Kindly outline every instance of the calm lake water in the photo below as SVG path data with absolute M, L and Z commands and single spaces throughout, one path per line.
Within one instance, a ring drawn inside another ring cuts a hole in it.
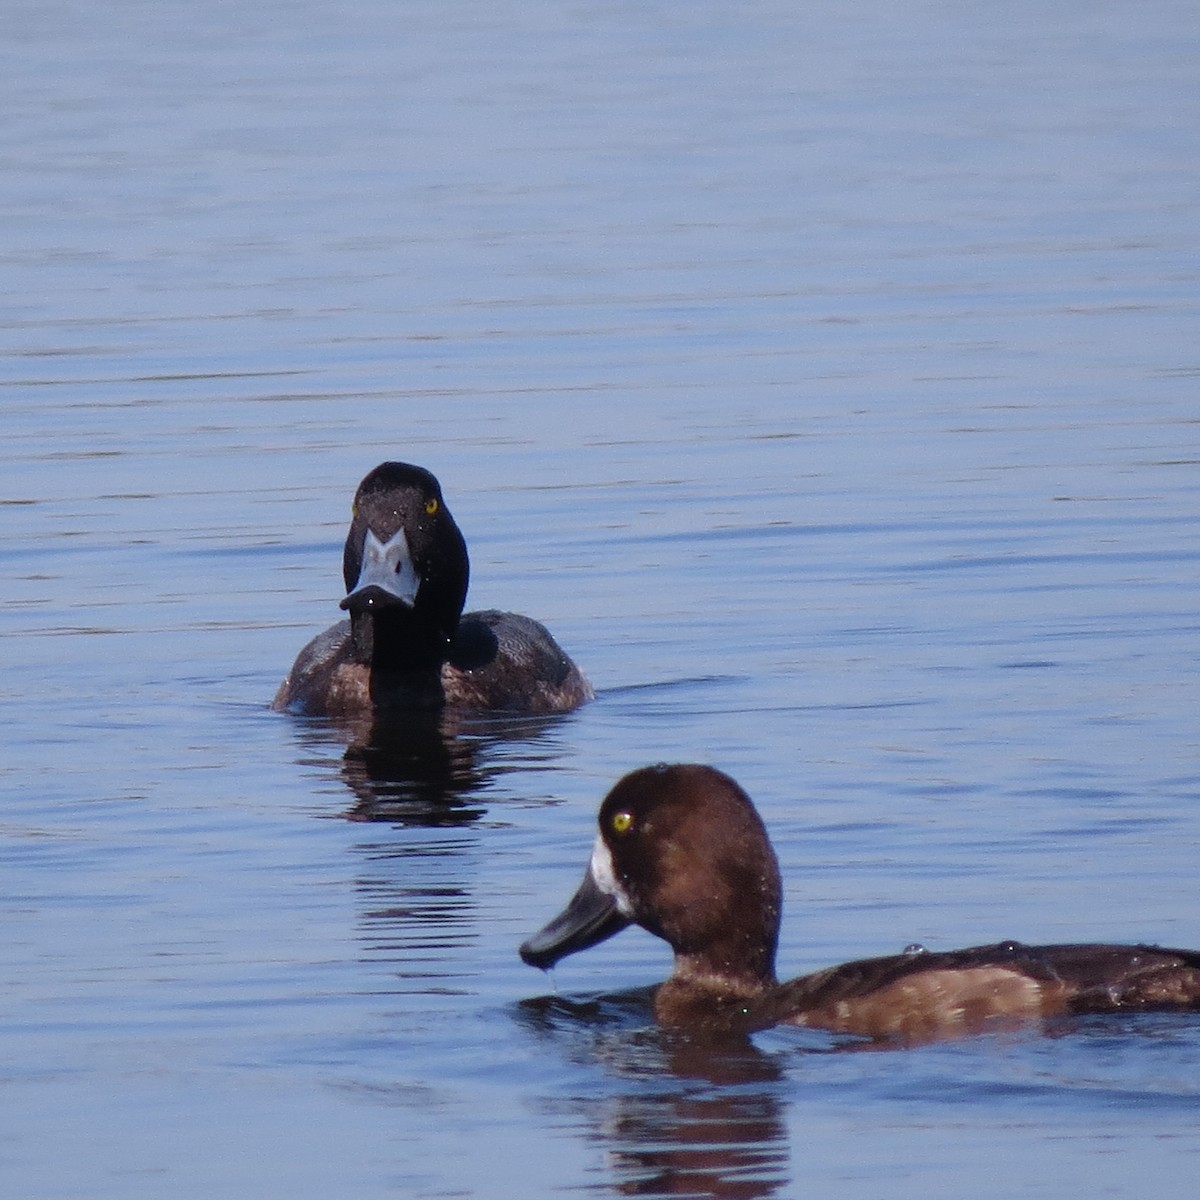
M 1200 12 L 1192 0 L 980 5 L 803 4 L 198 4 L 49 1 L 7 9 L 0 75 L 0 416 L 0 656 L 0 1175 L 8 1197 L 533 1197 L 579 1193 L 745 1197 L 1145 1197 L 1194 1177 L 1200 1157 L 1200 1016 L 1092 1020 L 904 1052 L 850 1053 L 813 1034 L 773 1030 L 742 1054 L 709 1052 L 656 1031 L 638 990 L 669 970 L 665 946 L 634 930 L 544 976 L 520 964 L 515 946 L 558 908 L 579 879 L 600 797 L 625 770 L 659 759 L 712 761 L 745 784 L 771 827 L 786 879 L 782 974 L 921 943 L 938 949 L 993 940 L 1144 940 L 1200 947 L 1200 349 Z M 364 744 L 328 725 L 266 711 L 299 645 L 337 617 L 343 532 L 357 479 L 389 456 L 434 469 L 473 551 L 472 606 L 505 606 L 543 618 L 596 683 L 596 702 L 561 720 L 466 720 L 435 745 Z

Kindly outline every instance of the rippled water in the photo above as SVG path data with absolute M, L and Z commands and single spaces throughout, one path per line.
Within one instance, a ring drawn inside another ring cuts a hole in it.
M 1200 1151 L 1200 1020 L 1174 1015 L 1087 1021 L 902 1053 L 860 1053 L 796 1030 L 769 1032 L 744 1054 L 708 1052 L 653 1029 L 640 990 L 669 968 L 663 946 L 636 930 L 540 976 L 514 952 L 576 885 L 600 796 L 624 770 L 657 759 L 704 759 L 736 774 L 763 809 L 788 887 L 780 966 L 784 975 L 918 941 L 937 948 L 995 940 L 1130 939 L 1197 946 L 1200 501 L 1197 324 L 1198 15 L 1184 2 L 990 6 L 752 5 L 210 5 L 122 0 L 102 7 L 54 2 L 8 12 L 0 88 L 2 506 L 0 1161 L 6 1193 L 23 1197 L 707 1195 L 719 1196 L 1144 1195 L 1181 1179 Z M 599 698 L 576 715 L 543 721 L 467 720 L 434 742 L 376 741 L 265 709 L 298 647 L 337 616 L 341 541 L 356 480 L 386 456 L 436 471 L 472 550 L 472 606 L 507 606 L 543 618 L 592 677 Z

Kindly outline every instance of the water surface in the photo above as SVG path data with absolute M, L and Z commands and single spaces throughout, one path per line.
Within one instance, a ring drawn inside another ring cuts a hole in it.
M 102 8 L 59 1 L 9 13 L 0 83 L 2 515 L 0 1160 L 8 1193 L 28 1197 L 709 1195 L 862 1197 L 1143 1195 L 1181 1179 L 1200 1150 L 1200 1020 L 1173 1015 L 1083 1021 L 901 1053 L 862 1053 L 796 1030 L 765 1033 L 743 1052 L 708 1051 L 653 1029 L 640 991 L 669 968 L 663 946 L 636 930 L 540 976 L 514 950 L 567 897 L 583 867 L 598 799 L 623 771 L 656 759 L 703 759 L 735 774 L 760 804 L 780 854 L 788 894 L 779 964 L 784 975 L 905 945 L 1111 938 L 1197 946 L 1200 503 L 1197 385 L 1197 16 L 1188 3 L 942 6 L 649 5 L 211 6 L 123 1 Z M 387 456 L 420 461 L 438 474 L 472 551 L 472 606 L 506 606 L 544 619 L 597 684 L 598 700 L 566 719 L 464 721 L 433 741 L 377 740 L 265 709 L 299 645 L 338 616 L 341 542 L 355 483 Z

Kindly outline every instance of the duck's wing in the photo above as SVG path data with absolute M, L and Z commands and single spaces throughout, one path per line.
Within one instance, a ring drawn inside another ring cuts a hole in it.
M 884 1040 L 911 1042 L 959 1036 L 1004 1023 L 1069 1013 L 1166 1009 L 1200 1009 L 1200 952 L 1141 945 L 1075 944 L 1032 946 L 1010 941 L 949 952 L 928 952 L 917 946 L 902 954 L 847 963 L 784 983 L 764 1000 L 762 1024 L 791 1023 Z
M 451 644 L 449 660 L 442 668 L 442 681 L 447 703 L 465 707 L 531 713 L 569 712 L 593 697 L 592 688 L 582 673 L 542 624 L 522 615 L 494 610 L 464 613 Z
M 1068 1008 L 1077 1013 L 1134 1010 L 1200 1009 L 1200 951 L 1159 947 L 1150 945 L 1065 944 L 1026 948 L 1029 956 L 1035 956 L 1071 988 Z
M 369 670 L 355 661 L 351 645 L 351 624 L 344 619 L 315 637 L 302 649 L 271 703 L 271 709 L 313 716 L 351 715 L 370 711 Z

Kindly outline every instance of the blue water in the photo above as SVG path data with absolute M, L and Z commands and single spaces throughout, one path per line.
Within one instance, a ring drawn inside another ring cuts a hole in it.
M 116 2 L 12 7 L 0 52 L 0 462 L 0 1179 L 16 1197 L 526 1197 L 571 1193 L 758 1197 L 1145 1196 L 1190 1176 L 1200 1149 L 1200 1019 L 1175 1015 L 1084 1021 L 900 1053 L 854 1053 L 811 1033 L 772 1030 L 744 1054 L 704 1052 L 654 1029 L 639 991 L 670 968 L 664 946 L 634 930 L 541 976 L 515 954 L 579 880 L 599 798 L 624 771 L 655 759 L 707 760 L 736 775 L 764 811 L 786 878 L 782 974 L 903 947 L 1105 938 L 1200 946 L 1200 625 L 1199 14 L 1188 2 L 981 6 L 833 4 L 210 5 Z M 434 469 L 472 550 L 472 607 L 507 606 L 543 619 L 590 675 L 599 697 L 576 715 L 543 721 L 466 720 L 416 757 L 265 708 L 299 646 L 338 616 L 341 545 L 355 483 L 387 456 Z

